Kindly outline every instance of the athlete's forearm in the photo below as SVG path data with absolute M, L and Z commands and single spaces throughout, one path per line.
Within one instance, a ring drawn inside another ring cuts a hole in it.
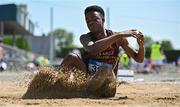
M 114 43 L 116 42 L 123 37 L 123 34 L 119 33 L 115 33 L 117 34 L 113 34 L 112 36 L 107 37 L 103 39 L 97 40 L 99 41 L 93 42 L 95 43 L 91 45 L 86 48 L 87 51 L 94 55 L 96 55 L 96 54 L 101 52 L 106 49 Z
M 136 56 L 136 61 L 140 63 L 142 63 L 144 59 L 144 45 L 139 45 L 139 50 Z

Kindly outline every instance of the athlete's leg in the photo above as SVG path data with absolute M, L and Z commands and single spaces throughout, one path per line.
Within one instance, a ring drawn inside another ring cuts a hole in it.
M 81 56 L 80 51 L 79 53 L 76 49 L 76 51 L 74 51 L 68 54 L 64 59 L 61 65 L 69 68 L 70 67 L 74 67 L 85 72 L 86 72 L 87 68 L 86 70 L 86 65 L 85 64 L 81 58 Z
M 105 96 L 104 94 L 108 92 L 109 91 L 112 91 L 112 89 L 115 90 L 116 88 L 116 78 L 113 71 L 107 67 L 103 66 L 101 67 L 100 67 L 99 71 L 95 72 L 97 73 L 91 77 L 88 82 L 87 87 L 88 92 L 89 92 L 94 95 L 102 97 L 111 97 L 115 95 L 115 91 L 113 94 L 114 95 L 109 95 Z M 111 85 L 112 86 L 108 87 L 109 85 Z M 110 89 L 106 89 L 107 87 Z M 115 84 L 113 85 L 110 84 Z M 109 92 L 111 93 L 113 92 Z

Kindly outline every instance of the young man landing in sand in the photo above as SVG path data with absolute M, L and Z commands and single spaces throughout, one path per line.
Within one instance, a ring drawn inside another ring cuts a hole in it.
M 90 75 L 90 77 L 87 86 L 87 91 L 93 95 L 95 95 L 99 97 L 111 97 L 115 96 L 116 90 L 116 85 L 108 85 L 116 82 L 116 77 L 118 68 L 118 64 L 117 59 L 119 51 L 119 47 L 120 47 L 130 56 L 138 62 L 143 62 L 144 56 L 144 41 L 143 34 L 140 32 L 136 30 L 130 30 L 119 32 L 114 32 L 111 30 L 107 29 L 106 30 L 104 26 L 105 18 L 104 10 L 100 7 L 96 5 L 94 5 L 86 8 L 84 12 L 85 14 L 85 18 L 87 25 L 88 28 L 90 32 L 86 34 L 84 34 L 80 37 L 80 41 L 83 45 L 84 53 L 81 55 L 78 51 L 74 51 L 65 57 L 62 63 L 63 66 L 70 67 L 74 67 L 88 73 L 86 74 Z M 138 52 L 135 52 L 131 47 L 127 40 L 127 37 L 133 37 L 137 39 L 137 43 L 139 44 L 139 48 Z M 108 88 L 106 90 L 106 87 L 110 87 Z

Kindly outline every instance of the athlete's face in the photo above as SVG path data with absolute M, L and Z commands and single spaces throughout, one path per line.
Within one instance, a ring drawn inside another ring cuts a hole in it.
M 92 11 L 88 12 L 85 16 L 87 25 L 90 31 L 90 32 L 95 33 L 101 32 L 103 30 L 104 24 L 104 19 L 99 12 L 95 11 Z

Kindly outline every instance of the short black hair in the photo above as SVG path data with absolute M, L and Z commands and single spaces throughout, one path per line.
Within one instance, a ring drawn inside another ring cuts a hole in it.
M 103 17 L 104 19 L 105 15 L 104 11 L 100 6 L 96 5 L 91 5 L 93 6 L 89 6 L 85 9 L 84 14 L 86 15 L 88 12 L 95 11 L 99 12 Z

